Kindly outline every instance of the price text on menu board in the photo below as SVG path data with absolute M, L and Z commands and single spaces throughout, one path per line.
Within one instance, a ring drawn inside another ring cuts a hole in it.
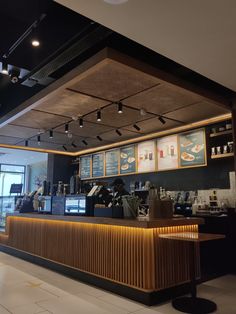
M 205 144 L 205 129 L 201 129 L 199 130 L 183 133 L 179 135 L 180 153 L 180 166 L 182 167 L 195 166 L 202 165 L 206 164 L 206 158 L 205 153 L 206 149 Z
M 119 158 L 119 151 L 117 148 L 116 150 L 108 151 L 105 153 L 106 171 L 106 176 L 109 176 L 116 175 L 120 172 L 118 172 Z
M 92 157 L 92 176 L 95 177 L 100 177 L 104 176 L 104 154 L 102 153 L 97 153 L 99 154 L 94 154 Z
M 82 179 L 90 178 L 91 176 L 91 156 L 83 156 L 85 157 L 81 157 L 80 162 L 80 175 Z

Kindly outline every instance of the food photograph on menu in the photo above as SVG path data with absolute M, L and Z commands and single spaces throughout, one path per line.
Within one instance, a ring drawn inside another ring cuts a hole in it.
M 201 130 L 197 130 L 180 134 L 179 136 L 180 154 L 180 166 L 183 167 L 202 165 L 206 165 L 206 157 L 205 136 L 205 130 L 203 129 L 199 129 Z
M 161 138 L 157 140 L 157 155 L 158 161 L 157 166 L 158 164 L 158 170 L 163 170 L 174 169 L 178 168 L 178 140 L 177 135 L 171 135 L 173 136 L 169 136 Z
M 133 173 L 136 171 L 136 167 L 135 150 L 135 146 L 133 145 L 129 146 L 120 148 L 120 174 Z
M 138 155 L 138 172 L 149 172 L 154 171 L 156 170 L 155 153 L 155 146 L 156 148 L 155 141 L 153 140 L 149 141 L 148 141 L 140 143 L 137 145 Z

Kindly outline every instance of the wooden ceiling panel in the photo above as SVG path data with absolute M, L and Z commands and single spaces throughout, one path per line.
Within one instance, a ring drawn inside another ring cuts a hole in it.
M 213 117 L 227 113 L 229 113 L 229 111 L 210 102 L 204 101 L 196 104 L 194 104 L 185 108 L 180 109 L 172 112 L 166 115 L 168 117 L 183 121 L 186 123 L 189 123 L 209 118 Z
M 1 136 L 0 134 L 0 144 L 14 144 L 18 143 L 21 139 L 21 138 L 6 136 Z
M 123 107 L 123 113 L 121 114 L 120 115 L 117 111 L 117 105 L 115 104 L 103 109 L 101 113 L 102 115 L 102 119 L 101 123 L 112 126 L 112 127 L 116 128 L 129 125 L 137 122 L 141 120 L 146 119 L 152 116 L 152 115 L 141 116 L 139 111 L 128 108 Z M 91 121 L 96 121 L 96 112 L 86 117 L 86 120 Z
M 37 130 L 25 127 L 16 126 L 14 125 L 9 124 L 1 128 L 0 129 L 0 135 L 3 135 L 12 137 L 16 137 L 26 139 L 29 137 L 33 136 L 37 134 Z
M 148 111 L 161 115 L 171 111 L 175 110 L 184 106 L 192 104 L 202 100 L 202 97 L 193 93 L 176 86 L 171 85 L 166 83 L 167 84 L 162 84 L 144 92 L 124 100 L 124 104 L 126 104 L 135 108 L 143 108 Z
M 59 92 L 49 99 L 37 106 L 37 110 L 45 111 L 46 112 L 55 113 L 69 117 L 76 116 L 81 116 L 87 113 L 103 106 L 107 104 L 107 102 L 102 100 L 98 100 L 98 99 L 71 91 L 67 90 L 62 90 L 64 91 Z
M 120 129 L 119 131 L 121 132 L 122 136 L 120 136 L 115 132 L 117 131 L 113 130 L 109 132 L 107 132 L 101 135 L 102 139 L 106 140 L 104 141 L 109 141 L 113 143 L 124 140 L 137 137 L 141 135 L 142 134 L 135 133 L 128 130 Z M 102 142 L 100 142 L 99 144 L 100 146 Z
M 19 125 L 27 127 L 29 127 L 37 129 L 48 129 L 53 128 L 58 125 L 62 123 L 68 122 L 68 118 L 66 118 L 59 116 L 42 112 L 31 110 L 15 120 L 14 121 L 14 125 Z
M 92 95 L 103 98 L 107 100 L 113 101 L 117 101 L 124 98 L 141 91 L 154 85 L 160 83 L 160 80 L 156 78 L 135 69 L 110 59 L 107 59 L 94 67 L 94 70 L 89 72 L 87 76 L 83 78 L 71 86 L 69 87 L 75 90 L 80 91 L 87 94 Z

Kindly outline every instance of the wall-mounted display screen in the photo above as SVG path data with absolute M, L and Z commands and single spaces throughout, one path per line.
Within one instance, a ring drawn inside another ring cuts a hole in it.
M 174 169 L 178 168 L 178 139 L 177 135 L 171 135 L 173 136 L 169 136 L 161 138 L 157 140 L 157 160 L 158 170 L 161 170 Z
M 115 150 L 107 151 L 105 154 L 105 165 L 106 163 L 105 172 L 106 176 L 110 176 L 117 175 L 119 172 L 118 166 L 119 164 L 119 150 L 117 149 Z
M 154 171 L 156 170 L 155 151 L 155 141 L 153 140 L 149 141 L 148 141 L 140 143 L 137 145 L 138 155 L 138 172 L 149 172 Z
M 135 145 L 130 145 L 132 146 L 122 147 L 120 150 L 120 174 L 134 173 L 136 170 L 136 164 L 135 149 Z
M 79 196 L 71 196 L 66 197 L 65 204 L 65 214 L 78 215 L 82 215 L 86 214 L 86 197 L 85 195 Z
M 180 155 L 180 166 L 183 167 L 189 167 L 202 165 L 206 164 L 206 159 L 205 130 L 203 129 L 199 129 L 201 130 L 197 130 L 183 133 L 179 135 Z

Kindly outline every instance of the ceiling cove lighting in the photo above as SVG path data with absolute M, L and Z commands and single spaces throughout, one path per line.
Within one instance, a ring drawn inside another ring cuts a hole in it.
M 25 147 L 28 147 L 28 140 L 25 140 Z
M 53 137 L 53 130 L 50 130 L 49 133 L 49 138 L 52 139 Z
M 137 124 L 134 124 L 133 127 L 138 131 L 142 130 L 141 129 Z
M 63 146 L 62 146 L 65 151 L 69 151 L 68 150 L 64 144 Z
M 98 134 L 97 138 L 99 141 L 103 141 L 103 140 Z
M 4 74 L 8 75 L 9 74 L 8 69 L 8 65 L 6 61 L 2 61 L 2 69 L 1 73 Z
M 161 123 L 163 124 L 167 123 L 166 122 L 163 117 L 159 116 L 161 117 L 158 118 Z
M 37 137 L 38 146 L 39 145 L 41 144 L 41 138 L 39 134 Z
M 116 128 L 116 133 L 120 136 L 122 136 L 122 133 L 117 129 Z
M 65 125 L 65 133 L 68 133 L 69 131 L 69 124 L 67 122 Z
M 89 144 L 85 141 L 87 140 L 82 140 L 82 143 L 87 146 Z
M 77 146 L 73 141 L 71 144 L 72 147 L 76 148 Z
M 101 118 L 101 111 L 99 109 L 97 112 L 97 120 L 99 123 L 102 119 Z
M 123 109 L 122 111 L 123 107 L 123 104 L 120 102 L 118 102 L 118 113 L 121 114 L 123 113 Z
M 79 121 L 79 125 L 81 129 L 83 126 L 83 118 L 80 118 Z

